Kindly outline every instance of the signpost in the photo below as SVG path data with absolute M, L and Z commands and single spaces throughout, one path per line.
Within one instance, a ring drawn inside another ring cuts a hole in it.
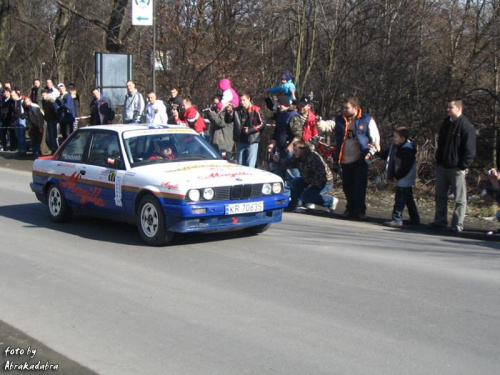
M 131 11 L 132 19 L 132 25 L 137 26 L 153 26 L 153 0 L 132 0 L 132 13 Z
M 153 42 L 152 61 L 152 90 L 156 91 L 156 77 L 155 69 L 156 47 L 156 29 L 154 19 L 155 10 L 154 7 L 154 0 L 132 0 L 132 8 L 131 17 L 132 25 L 137 26 L 153 26 Z

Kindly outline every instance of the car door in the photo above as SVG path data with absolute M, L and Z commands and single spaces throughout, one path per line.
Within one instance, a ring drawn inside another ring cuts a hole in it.
M 88 207 L 93 211 L 103 211 L 108 214 L 121 214 L 125 213 L 122 202 L 122 185 L 125 169 L 120 145 L 118 135 L 115 131 L 101 130 L 95 130 L 90 143 L 85 177 L 92 189 L 90 197 L 92 205 Z
M 82 178 L 85 178 L 86 171 L 86 167 L 85 163 L 88 146 L 92 133 L 91 131 L 83 131 L 79 130 L 71 136 L 69 140 L 62 146 L 57 159 L 56 174 L 57 183 L 68 204 L 73 207 L 81 207 L 88 192 L 82 186 Z

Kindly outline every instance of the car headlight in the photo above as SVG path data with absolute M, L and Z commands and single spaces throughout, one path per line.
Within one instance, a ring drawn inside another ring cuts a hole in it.
M 267 195 L 271 194 L 272 188 L 271 184 L 267 183 L 266 183 L 264 184 L 263 185 L 262 190 L 262 194 Z
M 212 200 L 214 197 L 215 193 L 213 189 L 211 188 L 205 188 L 203 191 L 203 198 L 206 200 Z
M 272 188 L 272 190 L 274 194 L 278 194 L 281 193 L 283 188 L 281 183 L 273 183 Z
M 199 201 L 200 197 L 200 191 L 196 189 L 192 189 L 194 190 L 189 190 L 188 195 L 189 200 L 195 202 Z

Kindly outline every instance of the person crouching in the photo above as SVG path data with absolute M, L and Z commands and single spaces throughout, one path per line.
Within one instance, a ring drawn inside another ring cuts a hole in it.
M 288 169 L 291 168 L 298 168 L 301 176 L 293 178 L 290 182 L 290 203 L 286 211 L 291 211 L 300 212 L 305 208 L 313 204 L 325 207 L 328 211 L 333 212 L 337 205 L 338 199 L 332 196 L 326 195 L 332 188 L 333 184 L 333 177 L 332 173 L 327 165 L 319 154 L 311 150 L 309 145 L 303 141 L 297 141 L 293 143 L 293 158 L 281 159 L 278 154 L 274 155 L 274 162 L 279 164 L 280 167 Z M 300 201 L 305 207 L 299 205 Z

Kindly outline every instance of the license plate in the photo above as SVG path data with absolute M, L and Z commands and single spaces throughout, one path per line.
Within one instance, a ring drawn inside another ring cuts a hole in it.
M 228 215 L 243 214 L 247 213 L 262 212 L 264 209 L 264 202 L 260 201 L 260 202 L 243 203 L 237 204 L 230 204 L 225 206 L 225 214 Z

